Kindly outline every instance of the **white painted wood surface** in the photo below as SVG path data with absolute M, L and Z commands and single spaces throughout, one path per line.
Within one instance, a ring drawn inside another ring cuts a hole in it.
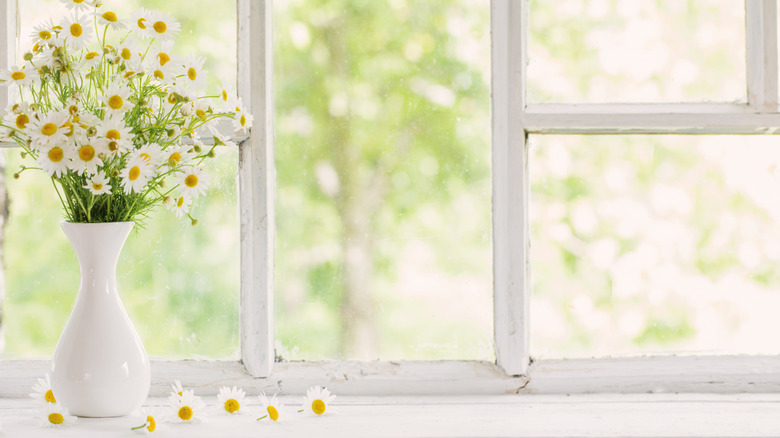
M 238 0 L 238 82 L 239 94 L 255 118 L 249 139 L 240 145 L 239 162 L 239 184 L 241 259 L 240 343 L 242 361 L 251 376 L 264 377 L 270 374 L 274 361 L 274 252 L 275 228 L 274 197 L 275 193 L 273 67 L 272 1 Z
M 286 415 L 287 421 L 272 423 L 254 421 L 263 413 L 255 399 L 241 407 L 248 412 L 240 417 L 209 413 L 201 424 L 161 424 L 152 436 L 169 437 L 314 437 L 368 438 L 379 437 L 713 437 L 764 437 L 780 435 L 780 395 L 754 396 L 675 395 L 532 396 L 375 398 L 338 396 L 324 417 L 305 417 L 294 413 Z M 99 437 L 104 438 L 137 436 L 129 428 L 144 423 L 139 415 L 106 419 L 79 419 L 75 425 L 67 428 L 40 428 L 34 416 L 35 411 L 31 400 L 2 399 L 0 403 L 0 420 L 7 436 L 16 438 L 77 437 L 82 438 Z M 158 410 L 166 404 L 165 399 L 149 399 L 146 406 Z M 301 402 L 300 397 L 283 399 L 296 411 Z M 204 399 L 209 406 L 217 405 L 214 397 Z
M 15 63 L 17 40 L 16 38 L 18 30 L 19 21 L 17 0 L 0 0 L 0 22 L 5 25 L 4 31 L 0 31 L 0 70 L 5 70 Z M 0 95 L 0 109 L 4 110 L 8 104 L 8 91 L 7 87 L 3 87 L 3 91 Z
M 529 194 L 526 138 L 521 122 L 521 114 L 524 108 L 525 84 L 524 72 L 526 55 L 525 40 L 522 36 L 527 20 L 528 0 L 492 0 L 491 6 L 492 62 L 492 147 L 493 195 L 494 332 L 497 363 L 510 375 L 525 374 L 529 360 L 529 312 L 530 290 L 528 256 L 529 239 L 527 202 Z
M 777 31 L 777 0 L 746 0 L 745 4 L 746 10 L 746 64 L 747 92 L 748 104 L 763 112 L 776 112 L 778 101 L 778 54 Z

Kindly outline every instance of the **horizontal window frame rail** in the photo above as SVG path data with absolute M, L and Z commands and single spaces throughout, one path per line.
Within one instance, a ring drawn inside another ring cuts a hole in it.
M 152 384 L 150 396 L 166 396 L 175 380 L 180 380 L 184 387 L 194 388 L 199 395 L 216 395 L 221 386 L 239 386 L 251 394 L 264 392 L 268 394 L 297 395 L 305 393 L 307 388 L 317 385 L 328 386 L 335 394 L 376 396 L 399 395 L 562 394 L 619 393 L 631 394 L 648 393 L 780 393 L 780 356 L 653 356 L 588 359 L 543 359 L 532 362 L 525 376 L 509 376 L 496 364 L 485 361 L 384 361 L 366 362 L 344 361 L 278 362 L 268 378 L 253 378 L 241 361 L 171 360 L 152 360 Z M 19 398 L 28 396 L 37 377 L 43 377 L 50 369 L 50 360 L 5 360 L 0 361 L 0 397 Z
M 780 113 L 758 113 L 753 106 L 735 104 L 535 104 L 527 107 L 520 116 L 520 123 L 525 131 L 530 134 L 696 134 L 771 135 L 780 134 Z

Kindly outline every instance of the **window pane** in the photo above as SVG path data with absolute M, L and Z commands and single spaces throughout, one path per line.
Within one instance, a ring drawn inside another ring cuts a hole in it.
M 193 215 L 201 224 L 192 228 L 188 218 L 177 219 L 173 213 L 164 209 L 157 209 L 142 226 L 131 233 L 120 257 L 117 273 L 120 296 L 150 356 L 224 358 L 238 355 L 239 246 L 236 192 L 237 150 L 224 147 L 206 170 L 212 179 L 210 191 L 193 203 Z M 10 216 L 5 232 L 4 254 L 6 289 L 3 317 L 6 345 L 4 357 L 42 357 L 51 355 L 68 318 L 79 288 L 79 268 L 75 256 L 59 224 L 62 219 L 61 206 L 48 178 L 40 172 L 26 171 L 18 181 L 11 177 L 23 164 L 17 149 L 6 150 L 8 166 L 6 171 Z
M 286 359 L 493 359 L 490 195 L 489 78 L 489 1 L 413 1 L 303 0 L 275 2 L 277 161 L 277 256 L 276 260 L 278 352 Z
M 193 228 L 187 218 L 180 220 L 164 209 L 156 211 L 144 224 L 145 229 L 131 233 L 122 253 L 117 273 L 120 293 L 125 306 L 151 356 L 225 358 L 238 356 L 239 250 L 236 181 L 238 155 L 235 149 L 219 148 L 217 158 L 205 167 L 212 180 L 209 193 L 193 203 L 193 214 L 201 224 Z M 18 181 L 10 177 L 22 163 L 17 149 L 7 151 L 9 162 L 7 171 L 10 211 L 4 247 L 6 292 L 3 310 L 3 324 L 6 346 L 5 357 L 39 357 L 51 354 L 69 315 L 79 286 L 79 273 L 75 257 L 59 225 L 62 216 L 60 204 L 49 180 L 41 173 L 25 172 Z M 205 57 L 209 89 L 213 90 L 223 81 L 235 85 L 236 2 L 220 2 L 219 8 L 204 0 L 137 0 L 129 1 L 105 0 L 103 10 L 113 10 L 121 20 L 140 7 L 152 8 L 171 14 L 182 23 L 172 53 L 183 56 L 192 54 Z M 19 3 L 21 16 L 19 57 L 33 45 L 30 37 L 33 27 L 49 20 L 56 24 L 68 13 L 60 0 L 26 0 Z M 98 47 L 93 37 L 90 47 Z M 124 35 L 116 32 L 115 40 Z
M 528 98 L 530 102 L 612 102 L 745 101 L 745 23 L 744 2 L 731 0 L 691 1 L 580 0 L 553 1 L 531 0 L 528 78 Z
M 754 136 L 532 136 L 531 185 L 532 352 L 537 357 L 576 357 L 655 353 L 779 354 L 780 344 L 772 336 L 780 330 L 776 310 L 780 304 L 780 278 L 777 267 L 780 257 L 780 205 L 775 188 L 780 184 L 780 152 L 775 138 Z

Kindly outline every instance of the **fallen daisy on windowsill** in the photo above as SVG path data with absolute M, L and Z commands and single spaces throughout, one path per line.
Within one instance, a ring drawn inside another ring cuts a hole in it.
M 246 395 L 243 389 L 234 386 L 231 388 L 225 386 L 221 387 L 217 398 L 219 402 L 217 408 L 224 414 L 236 415 L 244 413 L 242 412 L 241 407 Z
M 45 379 L 39 378 L 37 379 L 37 383 L 32 386 L 33 392 L 29 394 L 30 397 L 43 404 L 50 404 L 56 403 L 56 399 L 51 388 L 50 374 L 46 374 Z
M 39 407 L 38 416 L 43 427 L 60 427 L 73 425 L 77 422 L 77 418 L 69 414 L 68 410 L 58 403 L 48 403 L 40 408 Z
M 305 395 L 302 409 L 298 412 L 304 412 L 305 414 L 312 415 L 321 416 L 325 414 L 330 403 L 334 400 L 336 396 L 331 394 L 328 389 L 318 386 L 316 386 L 309 389 L 306 396 Z
M 263 406 L 265 414 L 256 420 L 259 421 L 267 419 L 271 421 L 276 422 L 280 420 L 280 418 L 284 418 L 284 414 L 286 414 L 283 404 L 277 401 L 275 393 L 270 400 L 267 397 L 264 392 L 258 396 Z
M 144 418 L 145 416 L 145 422 L 138 426 L 131 428 L 131 430 L 145 434 L 152 433 L 158 430 L 157 426 L 157 422 L 152 412 L 142 408 L 141 413 L 141 417 Z
M 200 423 L 203 419 L 199 416 L 204 405 L 201 398 L 195 395 L 193 390 L 183 390 L 181 396 L 174 394 L 169 397 L 169 402 L 171 413 L 168 418 L 168 421 L 176 423 Z

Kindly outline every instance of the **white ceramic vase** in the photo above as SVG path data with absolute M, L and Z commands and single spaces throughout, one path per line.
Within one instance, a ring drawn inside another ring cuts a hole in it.
M 134 222 L 100 223 L 76 223 L 62 222 L 61 225 L 78 258 L 81 274 L 81 284 L 72 312 L 56 347 L 52 362 L 52 388 L 56 399 L 74 415 L 88 417 L 112 417 L 126 415 L 138 408 L 146 400 L 150 385 L 150 365 L 145 349 L 126 312 L 119 297 L 116 284 L 116 268 L 120 252 L 133 226 Z

